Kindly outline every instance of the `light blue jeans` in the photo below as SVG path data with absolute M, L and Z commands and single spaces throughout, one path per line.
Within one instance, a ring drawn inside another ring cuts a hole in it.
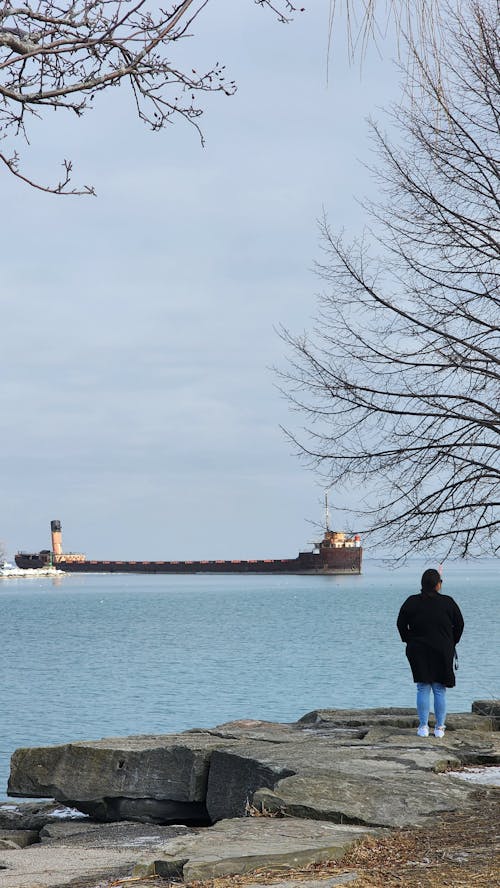
M 430 693 L 432 687 L 434 702 L 434 710 L 436 726 L 444 726 L 446 713 L 446 687 L 442 684 L 435 682 L 431 684 L 417 682 L 417 688 L 416 705 L 419 718 L 420 727 L 427 726 L 428 722 L 430 707 Z

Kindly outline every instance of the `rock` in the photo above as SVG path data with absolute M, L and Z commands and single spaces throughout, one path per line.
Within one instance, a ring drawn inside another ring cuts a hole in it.
M 38 841 L 38 832 L 30 830 L 18 830 L 0 829 L 0 850 L 11 848 L 24 848 Z
M 271 813 L 277 812 L 294 817 L 328 820 L 338 823 L 348 823 L 395 827 L 421 826 L 439 813 L 466 806 L 474 795 L 440 776 L 405 772 L 405 768 L 380 768 L 372 761 L 371 775 L 366 772 L 346 774 L 337 773 L 309 776 L 296 775 L 279 782 L 274 790 L 265 789 L 259 790 L 254 794 L 253 803 L 256 807 Z
M 93 886 L 129 876 L 139 856 L 147 851 L 154 856 L 157 849 L 162 852 L 167 848 L 169 841 L 190 832 L 186 827 L 165 827 L 134 823 L 92 824 L 88 820 L 80 823 L 55 823 L 43 829 L 49 832 L 41 844 L 34 844 L 24 850 L 0 850 L 0 888 L 76 888 L 80 886 Z
M 471 711 L 477 715 L 491 717 L 495 719 L 497 730 L 500 729 L 500 700 L 479 700 L 472 703 Z
M 209 879 L 222 876 L 247 873 L 262 868 L 279 871 L 342 857 L 354 842 L 374 831 L 354 826 L 336 826 L 332 824 L 288 818 L 247 817 L 221 821 L 214 826 L 200 831 L 196 835 L 178 839 L 169 844 L 168 851 L 155 857 L 145 854 L 132 873 L 138 877 L 154 875 L 169 879 L 180 878 L 187 882 Z
M 411 708 L 375 708 L 356 710 L 320 709 L 307 713 L 298 720 L 297 724 L 305 727 L 309 726 L 315 728 L 328 724 L 334 725 L 338 727 L 359 727 L 380 724 L 404 728 L 418 727 L 418 721 L 415 710 Z
M 48 841 L 55 839 L 72 838 L 78 836 L 84 836 L 88 839 L 90 833 L 100 830 L 110 825 L 96 822 L 86 818 L 79 822 L 55 822 L 46 824 L 39 832 L 39 837 L 41 841 Z
M 173 839 L 194 834 L 193 830 L 183 825 L 169 826 L 154 825 L 131 822 L 108 823 L 104 824 L 89 821 L 80 824 L 62 823 L 49 824 L 40 833 L 41 842 L 76 847 L 95 848 L 150 848 L 164 845 Z
M 237 740 L 253 740 L 266 741 L 274 743 L 283 743 L 293 741 L 297 742 L 301 740 L 307 741 L 308 735 L 302 720 L 298 722 L 290 724 L 277 723 L 246 719 L 242 719 L 221 725 L 203 732 L 215 737 Z M 355 726 L 331 726 L 338 740 L 345 740 L 349 742 L 354 739 L 361 739 L 366 732 L 366 726 L 359 728 Z M 199 729 L 193 729 L 187 733 L 200 733 Z
M 231 742 L 206 734 L 199 733 L 158 736 L 136 736 L 89 741 L 49 747 L 17 749 L 12 757 L 8 791 L 10 796 L 35 797 L 51 797 L 71 805 L 98 819 L 134 818 L 194 821 L 207 820 L 205 801 L 210 756 L 213 750 Z
M 0 803 L 0 828 L 13 829 L 33 830 L 38 831 L 42 829 L 45 824 L 55 821 L 59 822 L 81 820 L 86 821 L 86 816 L 82 812 L 68 808 L 56 802 L 33 803 L 25 802 L 17 803 Z
M 299 734 L 296 723 L 280 723 L 248 719 L 242 719 L 222 724 L 210 729 L 191 729 L 185 733 L 190 734 L 208 734 L 213 737 L 232 740 L 262 740 L 275 743 L 288 742 Z
M 128 876 L 135 862 L 137 851 L 133 849 L 82 849 L 78 851 L 69 846 L 35 844 L 23 850 L 12 850 L 0 851 L 0 888 L 76 888 L 83 885 L 93 887 L 103 880 L 114 880 Z
M 418 719 L 414 709 L 394 708 L 384 709 L 348 710 L 315 710 L 305 715 L 296 724 L 317 732 L 332 731 L 349 728 L 367 729 L 374 726 L 382 726 L 406 729 L 416 729 L 418 725 Z M 493 716 L 494 712 L 487 711 L 487 704 L 485 711 L 480 713 L 475 708 L 473 703 L 473 714 L 465 713 L 449 713 L 446 719 L 447 729 L 451 731 L 463 729 L 469 730 L 490 731 L 499 730 L 495 718 L 486 716 Z

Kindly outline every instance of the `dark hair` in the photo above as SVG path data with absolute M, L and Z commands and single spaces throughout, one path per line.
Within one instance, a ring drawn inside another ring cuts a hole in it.
M 436 585 L 441 582 L 441 574 L 435 569 L 427 569 L 423 574 L 421 580 L 421 593 L 425 596 L 430 596 L 437 594 Z

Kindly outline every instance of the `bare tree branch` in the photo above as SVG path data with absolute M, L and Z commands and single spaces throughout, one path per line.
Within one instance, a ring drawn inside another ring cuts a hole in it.
M 199 72 L 193 66 L 187 70 L 174 62 L 178 45 L 189 37 L 191 27 L 210 0 L 185 0 L 168 4 L 168 8 L 153 8 L 143 0 L 39 0 L 32 6 L 29 1 L 16 7 L 6 0 L 0 8 L 0 142 L 3 148 L 0 158 L 7 169 L 21 180 L 37 188 L 57 194 L 94 194 L 94 188 L 72 189 L 71 184 L 71 162 L 64 162 L 65 176 L 55 185 L 42 185 L 20 171 L 19 152 L 7 148 L 10 139 L 16 146 L 20 136 L 28 143 L 27 128 L 30 116 L 40 116 L 49 108 L 70 111 L 80 116 L 89 111 L 97 94 L 122 82 L 128 83 L 139 118 L 154 131 L 162 130 L 174 118 L 182 118 L 193 125 L 202 139 L 198 119 L 202 113 L 197 97 L 203 92 L 220 92 L 229 96 L 235 92 L 236 84 L 227 78 L 225 66 L 217 62 L 207 70 Z M 258 5 L 269 7 L 281 22 L 289 21 L 296 8 L 289 0 L 259 0 Z
M 325 483 L 347 486 L 373 540 L 407 553 L 437 546 L 441 554 L 499 553 L 500 449 L 500 212 L 500 10 L 496 0 L 467 0 L 458 7 L 443 3 L 441 33 L 445 41 L 428 45 L 408 34 L 409 64 L 404 103 L 393 109 L 390 118 L 401 139 L 389 139 L 377 123 L 370 126 L 380 161 L 373 170 L 384 197 L 364 206 L 370 225 L 362 239 L 349 245 L 332 231 L 325 217 L 321 224 L 324 258 L 317 270 L 325 285 L 314 331 L 307 337 L 281 332 L 291 351 L 289 370 L 281 374 L 292 406 L 307 418 L 303 433 L 287 433 L 303 458 L 318 471 Z

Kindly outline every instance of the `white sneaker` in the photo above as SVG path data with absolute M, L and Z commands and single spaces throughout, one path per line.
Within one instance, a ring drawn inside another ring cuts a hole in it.
M 434 736 L 437 738 L 443 738 L 445 734 L 445 727 L 444 725 L 442 726 L 436 726 L 434 730 Z
M 417 730 L 417 735 L 421 737 L 428 737 L 429 735 L 429 729 L 427 725 L 423 726 L 419 726 Z M 441 736 L 444 736 L 444 731 L 443 733 Z

